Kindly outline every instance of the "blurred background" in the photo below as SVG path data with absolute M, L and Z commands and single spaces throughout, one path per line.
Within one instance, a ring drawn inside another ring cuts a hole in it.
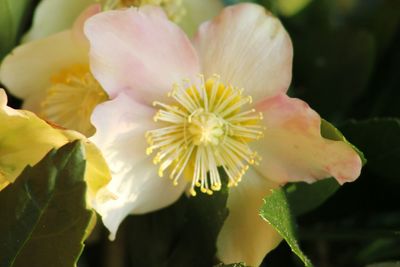
M 262 0 L 255 1 L 265 6 L 282 20 L 292 39 L 294 47 L 294 59 L 293 80 L 289 94 L 304 100 L 324 118 L 339 128 L 351 143 L 363 151 L 368 161 L 360 177 L 356 182 L 331 189 L 333 196 L 320 206 L 297 217 L 297 231 L 303 251 L 317 267 L 400 266 L 394 262 L 400 260 L 400 34 L 400 0 Z M 123 223 L 116 242 L 108 243 L 106 231 L 99 226 L 89 241 L 80 262 L 80 267 L 179 266 L 156 260 L 157 256 L 170 254 L 170 248 L 163 245 L 174 243 L 174 225 L 168 225 L 163 229 L 155 229 L 151 226 L 172 216 L 180 216 L 176 211 L 187 204 L 183 199 L 166 210 L 142 216 L 132 216 Z M 0 27 L 0 60 L 19 42 L 23 33 L 30 27 L 34 10 L 40 0 L 13 0 L 21 5 L 15 17 L 12 30 Z M 268 255 L 262 266 L 269 267 L 304 266 L 283 241 L 280 246 Z M 11 98 L 10 104 L 16 108 L 20 105 L 19 99 Z M 144 245 L 140 242 L 143 238 L 151 240 Z M 225 4 L 233 4 L 241 1 L 225 1 Z M 154 255 L 145 255 L 150 249 L 154 251 Z M 385 266 L 376 263 L 391 262 Z M 4 22 L 0 15 L 0 26 Z M 144 231 L 152 234 L 143 236 Z

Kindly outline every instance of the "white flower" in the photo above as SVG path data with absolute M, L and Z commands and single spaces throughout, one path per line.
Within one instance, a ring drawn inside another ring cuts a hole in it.
M 226 263 L 243 261 L 252 266 L 258 266 L 265 255 L 279 243 L 281 238 L 258 214 L 264 197 L 275 187 L 290 181 L 313 181 L 333 176 L 341 183 L 354 181 L 360 175 L 361 159 L 348 143 L 324 139 L 320 133 L 321 117 L 302 100 L 287 97 L 286 92 L 291 80 L 293 46 L 281 22 L 256 4 L 242 4 L 226 8 L 213 20 L 202 24 L 192 44 L 182 31 L 168 20 L 162 9 L 148 6 L 138 9 L 105 12 L 92 17 L 85 23 L 85 32 L 91 45 L 90 62 L 93 74 L 112 99 L 97 106 L 91 119 L 97 131 L 92 139 L 101 149 L 111 169 L 113 177 L 107 191 L 116 199 L 99 202 L 96 207 L 113 238 L 121 221 L 129 214 L 141 214 L 165 207 L 177 200 L 184 191 L 194 195 L 200 192 L 211 194 L 221 188 L 221 180 L 216 167 L 223 169 L 227 174 L 231 188 L 228 200 L 229 215 L 218 237 L 218 256 Z

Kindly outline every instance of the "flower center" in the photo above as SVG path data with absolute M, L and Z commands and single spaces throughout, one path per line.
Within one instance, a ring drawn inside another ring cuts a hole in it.
M 91 74 L 87 65 L 73 65 L 70 68 L 63 70 L 52 77 L 51 82 L 52 85 L 47 89 L 46 95 L 41 104 L 41 108 L 40 115 L 51 122 L 66 128 L 78 131 L 88 136 L 92 135 L 95 130 L 93 126 L 90 122 L 90 117 L 96 105 L 107 100 L 107 95 L 99 84 Z
M 179 22 L 186 13 L 186 10 L 183 5 L 181 0 L 108 0 L 107 8 L 112 9 L 124 7 L 128 7 L 132 6 L 135 7 L 139 7 L 145 5 L 156 5 L 162 7 L 170 20 L 175 22 Z
M 198 146 L 201 145 L 208 145 L 212 144 L 214 145 L 218 145 L 222 138 L 225 131 L 225 124 L 224 120 L 213 113 L 208 112 L 204 112 L 203 109 L 199 109 L 194 112 L 191 117 L 188 118 L 188 129 L 189 133 L 193 136 L 193 143 Z
M 210 194 L 221 189 L 222 185 L 218 167 L 222 167 L 229 179 L 228 186 L 236 186 L 250 165 L 257 163 L 260 158 L 257 153 L 251 150 L 248 143 L 257 140 L 263 136 L 263 127 L 258 123 L 262 118 L 262 114 L 257 112 L 253 109 L 243 109 L 252 102 L 251 97 L 242 96 L 242 90 L 222 84 L 218 76 L 214 76 L 206 81 L 201 75 L 199 85 L 192 85 L 189 81 L 185 81 L 181 84 L 174 84 L 172 92 L 168 95 L 172 99 L 170 105 L 155 101 L 154 105 L 160 107 L 153 119 L 160 124 L 160 128 L 146 132 L 146 138 L 148 143 L 147 154 L 158 151 L 153 160 L 154 164 L 159 164 L 159 175 L 162 176 L 167 169 L 170 177 L 176 186 L 182 175 L 191 182 L 190 194 L 196 195 L 195 187 L 199 187 L 201 192 Z

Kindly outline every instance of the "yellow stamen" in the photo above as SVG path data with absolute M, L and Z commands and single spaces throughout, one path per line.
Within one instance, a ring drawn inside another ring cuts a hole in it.
M 171 104 L 167 104 L 155 101 L 154 105 L 160 107 L 154 118 L 162 127 L 146 132 L 146 139 L 149 145 L 146 153 L 151 154 L 154 150 L 158 151 L 153 160 L 154 164 L 159 164 L 159 174 L 163 174 L 167 170 L 175 186 L 183 175 L 191 181 L 190 194 L 196 196 L 195 187 L 199 187 L 200 191 L 209 195 L 221 189 L 222 182 L 217 168 L 222 166 L 228 177 L 228 186 L 236 186 L 250 165 L 256 164 L 260 159 L 256 152 L 251 150 L 248 143 L 263 137 L 263 128 L 259 123 L 263 116 L 254 109 L 242 110 L 245 106 L 251 103 L 251 97 L 242 96 L 242 90 L 220 82 L 219 76 L 215 75 L 206 81 L 202 75 L 198 87 L 186 80 L 181 84 L 174 84 L 173 89 L 168 95 L 172 99 Z
M 47 89 L 47 93 L 41 104 L 41 110 L 40 115 L 51 122 L 66 128 L 76 130 L 90 137 L 94 132 L 94 128 L 90 122 L 90 117 L 93 110 L 96 105 L 107 100 L 107 95 L 99 84 L 91 74 L 87 65 L 73 65 L 70 68 L 63 70 L 52 77 L 51 81 L 52 85 Z

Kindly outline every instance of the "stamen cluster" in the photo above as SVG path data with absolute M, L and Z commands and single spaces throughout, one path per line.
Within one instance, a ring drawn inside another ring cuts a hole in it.
M 146 137 L 148 144 L 147 154 L 151 154 L 154 150 L 158 151 L 153 160 L 154 164 L 159 164 L 159 175 L 163 176 L 167 169 L 170 178 L 176 186 L 182 176 L 191 181 L 190 194 L 196 195 L 195 187 L 199 187 L 201 192 L 211 194 L 215 191 L 220 190 L 222 184 L 218 166 L 226 172 L 228 179 L 228 186 L 236 186 L 250 165 L 257 163 L 260 158 L 249 146 L 249 142 L 259 139 L 263 136 L 263 128 L 259 123 L 263 116 L 254 109 L 242 110 L 245 106 L 252 103 L 251 97 L 242 95 L 243 90 L 221 83 L 219 76 L 215 75 L 206 81 L 201 75 L 199 83 L 195 85 L 186 80 L 179 84 L 174 84 L 173 89 L 168 96 L 173 99 L 170 104 L 158 102 L 152 103 L 160 108 L 154 117 L 154 121 L 160 123 L 162 127 L 147 132 Z
M 40 114 L 46 119 L 63 127 L 76 130 L 84 134 L 89 136 L 94 133 L 94 128 L 90 122 L 90 117 L 95 106 L 100 103 L 106 101 L 108 97 L 98 82 L 96 81 L 86 65 L 74 65 L 53 76 L 51 81 L 52 85 L 47 89 L 45 98 L 41 103 L 41 110 Z

